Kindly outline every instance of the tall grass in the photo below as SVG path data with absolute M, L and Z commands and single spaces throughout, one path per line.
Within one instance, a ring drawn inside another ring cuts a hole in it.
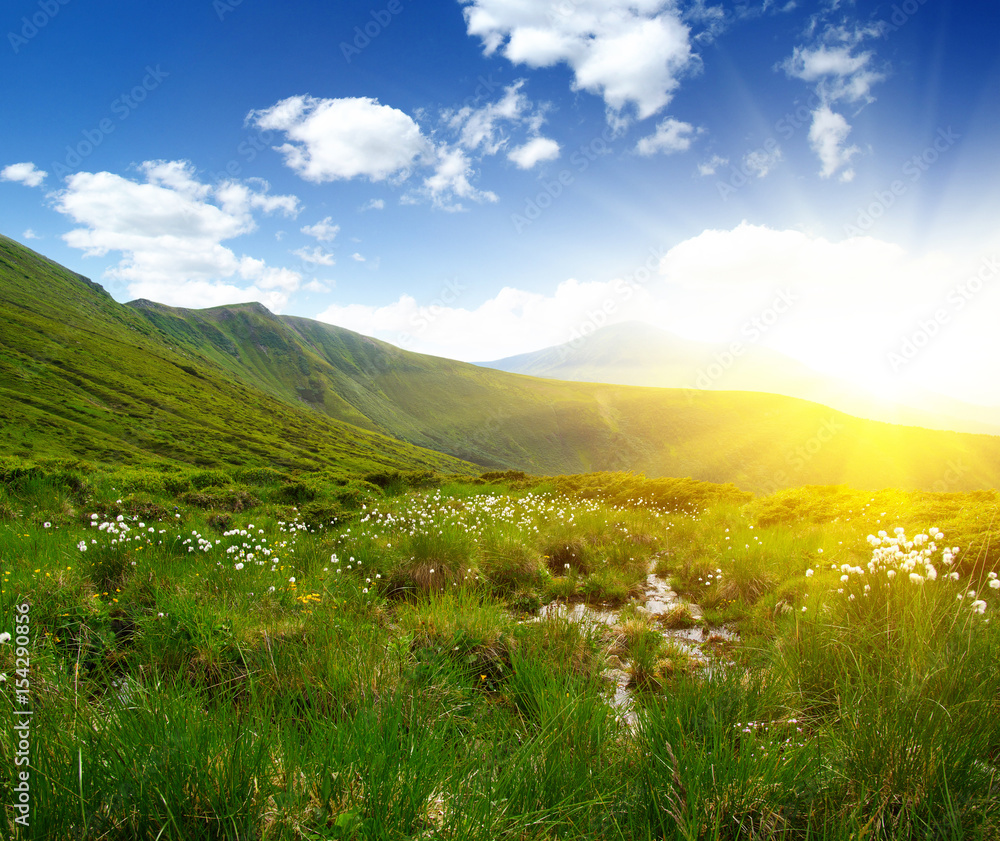
M 893 513 L 912 533 L 929 509 L 948 538 L 866 537 L 890 525 L 887 500 L 859 503 L 852 491 L 815 494 L 840 512 L 826 521 L 809 499 L 747 502 L 727 491 L 679 500 L 684 483 L 659 486 L 663 502 L 630 480 L 599 494 L 594 480 L 579 481 L 580 497 L 478 484 L 415 489 L 398 476 L 383 477 L 385 489 L 309 479 L 292 496 L 280 476 L 243 477 L 259 500 L 246 512 L 203 508 L 183 495 L 231 489 L 230 478 L 206 471 L 169 490 L 172 476 L 87 476 L 84 503 L 67 484 L 31 474 L 4 486 L 11 517 L 0 523 L 0 632 L 14 631 L 15 604 L 30 604 L 31 827 L 19 828 L 5 810 L 4 833 L 38 839 L 600 838 L 621 839 L 897 839 L 1000 838 L 1000 637 L 991 550 L 962 536 L 996 540 L 971 502 L 895 495 Z M 633 599 L 653 566 L 712 621 L 740 628 L 743 644 L 678 642 Z M 0 804 L 13 803 L 16 648 L 5 640 L 0 654 Z M 619 608 L 613 625 L 597 628 L 533 610 L 552 596 Z M 314 523 L 303 517 L 299 490 L 332 501 L 349 486 L 351 517 Z M 798 525 L 778 515 L 786 510 L 815 512 Z M 629 707 L 621 707 L 622 669 L 631 683 Z M 550 482 L 572 494 L 572 480 Z

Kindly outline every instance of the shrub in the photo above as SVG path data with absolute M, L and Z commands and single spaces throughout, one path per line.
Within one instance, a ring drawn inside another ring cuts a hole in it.
M 314 528 L 330 526 L 335 523 L 344 524 L 354 519 L 356 512 L 345 510 L 344 506 L 338 501 L 313 500 L 302 506 L 299 510 L 300 518 L 309 526 Z
M 274 485 L 287 480 L 287 475 L 271 468 L 263 467 L 251 467 L 249 468 L 238 468 L 232 472 L 232 477 L 234 481 L 240 484 L 255 486 L 265 486 Z
M 232 480 L 229 474 L 221 470 L 200 470 L 192 473 L 190 477 L 191 484 L 195 489 L 200 490 L 210 487 L 223 487 L 231 484 Z
M 216 509 L 231 512 L 240 512 L 255 507 L 260 504 L 260 499 L 244 489 L 224 489 L 218 493 L 191 491 L 183 495 L 182 500 L 186 503 L 204 509 Z
M 302 480 L 284 482 L 275 494 L 275 501 L 285 503 L 299 505 L 315 499 L 319 495 L 320 489 L 314 482 Z

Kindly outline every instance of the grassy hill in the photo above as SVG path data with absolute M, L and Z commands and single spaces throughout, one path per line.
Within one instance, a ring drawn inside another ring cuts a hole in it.
M 467 472 L 478 466 L 551 474 L 627 469 L 653 476 L 686 476 L 764 491 L 807 484 L 847 483 L 864 488 L 960 490 L 1000 486 L 1000 438 L 896 426 L 857 419 L 815 403 L 767 394 L 659 389 L 566 382 L 523 376 L 409 352 L 332 325 L 273 314 L 257 303 L 193 311 L 142 301 L 118 305 L 98 286 L 6 239 L 0 241 L 0 398 L 0 446 L 22 457 L 71 456 L 111 463 L 156 460 L 204 465 L 249 463 L 308 469 L 334 466 L 345 471 L 371 465 Z
M 73 458 L 105 463 L 223 465 L 246 464 L 308 470 L 334 467 L 349 473 L 382 467 L 469 472 L 472 466 L 449 456 L 422 450 L 284 401 L 214 365 L 193 360 L 164 341 L 160 331 L 134 308 L 119 305 L 99 286 L 4 238 L 0 238 L 0 448 L 5 454 L 29 458 Z

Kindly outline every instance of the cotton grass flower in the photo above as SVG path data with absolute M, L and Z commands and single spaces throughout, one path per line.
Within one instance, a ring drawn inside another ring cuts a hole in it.
M 9 642 L 11 638 L 11 634 L 7 632 L 2 632 L 0 635 L 0 644 L 4 644 Z

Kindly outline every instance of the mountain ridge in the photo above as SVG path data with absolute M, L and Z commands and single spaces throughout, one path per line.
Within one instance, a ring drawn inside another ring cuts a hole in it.
M 737 354 L 727 345 L 689 340 L 642 322 L 625 322 L 600 328 L 584 338 L 526 353 L 478 364 L 500 370 L 568 381 L 612 383 L 663 388 L 689 388 L 703 390 L 761 391 L 814 401 L 859 417 L 925 428 L 1000 435 L 1000 408 L 981 407 L 915 389 L 908 390 L 908 402 L 895 403 L 878 398 L 842 380 L 818 372 L 784 354 L 756 344 L 740 342 Z
M 305 470 L 328 469 L 343 471 L 396 467 L 468 474 L 484 469 L 514 469 L 546 475 L 611 470 L 729 482 L 760 493 L 810 483 L 936 490 L 966 490 L 1000 485 L 1000 438 L 908 428 L 860 420 L 815 403 L 770 394 L 676 390 L 560 381 L 519 375 L 407 351 L 339 327 L 299 317 L 276 315 L 257 303 L 194 310 L 141 301 L 120 304 L 80 282 L 77 276 L 10 240 L 0 239 L 0 397 L 0 445 L 17 456 L 62 455 L 109 462 L 273 465 Z

